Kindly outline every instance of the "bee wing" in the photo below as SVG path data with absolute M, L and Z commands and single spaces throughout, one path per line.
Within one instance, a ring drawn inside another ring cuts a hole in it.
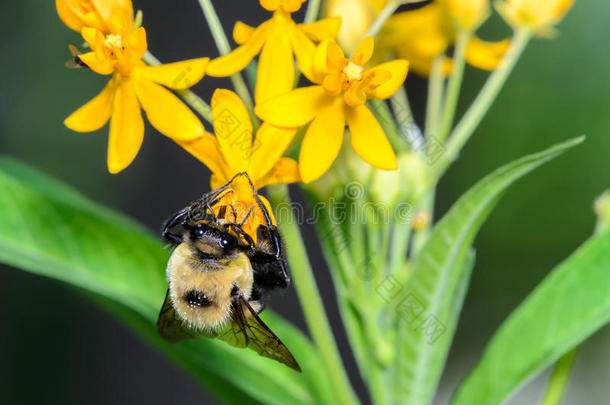
M 160 334 L 163 338 L 165 340 L 172 343 L 176 343 L 186 339 L 192 339 L 198 337 L 198 333 L 186 327 L 181 319 L 174 309 L 169 294 L 169 289 L 166 294 L 165 300 L 160 312 L 157 323 L 157 328 Z
M 233 321 L 228 325 L 226 330 L 220 332 L 217 337 L 233 346 L 240 348 L 250 348 L 262 356 L 278 361 L 301 373 L 301 368 L 288 349 L 280 340 L 263 322 L 243 296 L 239 296 L 233 303 Z

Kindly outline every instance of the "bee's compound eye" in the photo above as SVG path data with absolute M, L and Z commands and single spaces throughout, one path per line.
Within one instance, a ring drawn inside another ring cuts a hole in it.
M 236 247 L 237 243 L 237 239 L 234 237 L 230 235 L 223 235 L 219 241 L 221 248 L 226 249 L 230 249 Z
M 193 240 L 202 238 L 204 233 L 203 224 L 201 223 L 197 223 L 191 230 L 191 239 L 193 239 Z
M 203 307 L 207 307 L 212 305 L 212 301 L 210 301 L 202 291 L 196 290 L 191 290 L 186 293 L 184 297 L 184 301 L 190 306 Z

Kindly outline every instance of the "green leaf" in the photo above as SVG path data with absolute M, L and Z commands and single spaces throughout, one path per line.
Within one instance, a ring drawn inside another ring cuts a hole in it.
M 397 309 L 400 365 L 394 384 L 394 393 L 401 403 L 426 404 L 431 402 L 440 378 L 454 333 L 461 303 L 466 281 L 469 275 L 467 263 L 469 249 L 478 230 L 505 190 L 520 177 L 572 147 L 582 142 L 584 138 L 580 137 L 517 160 L 495 171 L 480 181 L 458 200 L 444 217 L 438 222 L 416 260 L 414 273 L 407 286 L 408 292 Z
M 515 390 L 610 321 L 610 229 L 590 239 L 566 260 L 553 270 L 500 327 L 486 348 L 482 357 L 465 381 L 460 386 L 452 403 L 456 405 L 480 405 L 501 403 Z
M 151 236 L 138 224 L 87 199 L 68 187 L 45 175 L 8 158 L 0 158 L 0 261 L 21 269 L 63 281 L 84 290 L 116 315 L 125 319 L 128 325 L 138 330 L 147 340 L 185 368 L 212 393 L 227 403 L 257 402 L 278 404 L 289 403 L 305 404 L 326 401 L 333 396 L 327 382 L 318 377 L 323 374 L 319 357 L 303 334 L 269 311 L 263 314 L 263 318 L 293 352 L 303 369 L 302 375 L 248 350 L 235 349 L 223 342 L 203 338 L 174 345 L 163 342 L 158 336 L 154 325 L 167 288 L 164 274 L 169 253 L 156 238 Z

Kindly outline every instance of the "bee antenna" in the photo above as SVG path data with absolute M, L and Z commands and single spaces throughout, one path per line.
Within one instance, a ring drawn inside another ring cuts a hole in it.
M 264 217 L 268 227 L 272 227 L 273 225 L 271 219 L 267 210 L 259 196 L 258 192 L 255 187 L 247 172 L 243 172 L 237 174 L 234 178 L 239 175 L 243 176 L 247 179 L 250 186 L 252 190 L 254 198 L 256 202 Z

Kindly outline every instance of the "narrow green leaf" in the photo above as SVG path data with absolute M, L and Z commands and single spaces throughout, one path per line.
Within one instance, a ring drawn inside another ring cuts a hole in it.
M 293 351 L 304 371 L 301 375 L 279 364 L 259 356 L 252 351 L 235 349 L 223 342 L 203 338 L 174 345 L 165 343 L 157 336 L 154 325 L 167 288 L 164 272 L 169 253 L 156 238 L 151 236 L 138 224 L 87 199 L 68 187 L 35 170 L 8 158 L 0 159 L 0 261 L 31 272 L 60 280 L 80 288 L 113 304 L 106 306 L 119 317 L 130 311 L 129 325 L 139 330 L 151 343 L 188 370 L 211 392 L 228 403 L 244 403 L 240 399 L 249 398 L 249 402 L 281 404 L 288 402 L 298 404 L 317 403 L 328 398 L 330 391 L 327 382 L 318 378 L 322 369 L 319 357 L 303 334 L 269 311 L 264 312 L 264 318 Z M 235 392 L 234 401 L 224 393 Z
M 427 404 L 431 402 L 440 378 L 454 333 L 458 314 L 455 307 L 464 287 L 464 278 L 468 276 L 466 261 L 471 244 L 480 227 L 505 190 L 516 180 L 537 167 L 583 141 L 582 137 L 552 147 L 544 151 L 521 158 L 495 171 L 480 181 L 458 200 L 445 216 L 438 222 L 416 260 L 414 273 L 407 286 L 407 293 L 397 308 L 400 365 L 394 385 L 395 396 L 402 403 Z
M 496 405 L 507 399 L 510 394 L 560 357 L 610 321 L 610 229 L 590 239 L 548 275 L 528 297 L 506 320 L 492 338 L 479 362 L 459 388 L 453 401 L 453 405 Z

